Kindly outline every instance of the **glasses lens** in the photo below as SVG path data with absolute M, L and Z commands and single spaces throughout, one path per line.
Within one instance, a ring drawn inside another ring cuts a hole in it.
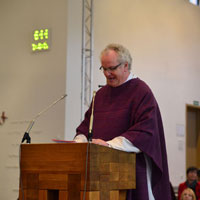
M 101 70 L 105 72 L 106 71 L 113 71 L 117 69 L 122 63 L 119 63 L 118 65 L 111 67 L 106 68 L 102 66 L 99 68 Z

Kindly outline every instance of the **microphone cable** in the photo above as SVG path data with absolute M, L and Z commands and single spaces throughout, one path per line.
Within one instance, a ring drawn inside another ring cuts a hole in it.
M 86 196 L 87 184 L 88 168 L 88 162 L 89 158 L 88 160 L 89 153 L 89 149 L 90 143 L 88 140 L 87 144 L 86 157 L 85 170 L 85 174 L 84 187 L 83 196 L 83 200 L 85 200 Z

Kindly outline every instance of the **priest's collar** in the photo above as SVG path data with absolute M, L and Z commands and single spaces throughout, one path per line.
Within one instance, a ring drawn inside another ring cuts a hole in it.
M 127 79 L 124 83 L 132 79 L 137 78 L 137 76 L 133 74 L 130 73 Z

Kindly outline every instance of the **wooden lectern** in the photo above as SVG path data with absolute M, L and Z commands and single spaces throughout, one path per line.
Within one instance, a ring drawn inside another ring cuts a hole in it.
M 125 200 L 126 196 L 126 189 L 132 189 L 136 187 L 135 180 L 135 153 L 129 153 L 90 143 L 59 143 L 53 144 L 21 144 L 20 169 L 20 184 L 19 199 L 22 200 Z

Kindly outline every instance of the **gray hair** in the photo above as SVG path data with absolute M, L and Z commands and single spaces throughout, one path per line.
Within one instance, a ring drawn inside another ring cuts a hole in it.
M 119 44 L 109 44 L 109 46 L 108 44 L 102 52 L 101 52 L 100 56 L 101 58 L 103 54 L 110 50 L 112 50 L 116 52 L 118 56 L 118 61 L 121 63 L 127 62 L 128 64 L 128 69 L 130 72 L 132 63 L 132 58 L 128 49 L 123 46 Z

